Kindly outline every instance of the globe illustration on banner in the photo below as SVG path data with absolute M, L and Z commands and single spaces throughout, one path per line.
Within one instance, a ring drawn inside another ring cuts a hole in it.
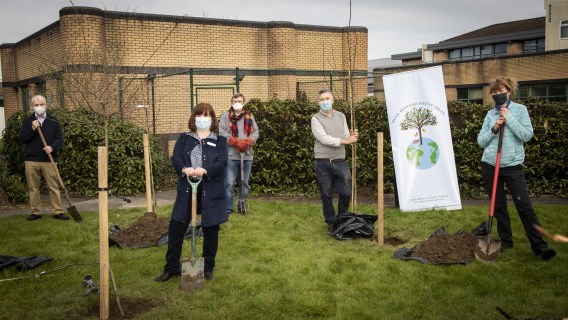
M 438 161 L 440 156 L 440 152 L 437 143 L 433 140 L 424 136 L 422 139 L 422 144 L 420 144 L 420 140 L 418 139 L 411 141 L 406 151 L 406 157 L 410 164 L 419 169 L 428 169 L 434 166 Z

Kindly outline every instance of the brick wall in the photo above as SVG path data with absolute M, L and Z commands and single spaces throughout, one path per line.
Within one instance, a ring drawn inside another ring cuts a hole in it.
M 123 77 L 121 96 L 111 103 L 112 107 L 129 120 L 142 126 L 146 123 L 144 110 L 135 108 L 137 104 L 152 105 L 151 82 L 147 80 L 127 80 L 136 77 L 143 78 L 150 74 L 162 75 L 195 69 L 193 102 L 209 101 L 219 115 L 228 108 L 231 96 L 236 89 L 234 73 L 223 69 L 243 68 L 239 90 L 249 99 L 296 98 L 296 82 L 325 78 L 325 72 L 316 73 L 312 70 L 345 70 L 350 66 L 347 60 L 348 44 L 352 45 L 352 67 L 357 70 L 367 70 L 367 32 L 365 28 L 353 27 L 348 34 L 347 28 L 298 25 L 288 22 L 258 22 L 114 12 L 84 7 L 71 7 L 60 10 L 60 20 L 15 44 L 5 44 L 1 47 L 6 117 L 21 109 L 21 88 L 26 87 L 31 95 L 35 90 L 35 83 L 45 81 L 50 105 L 72 109 L 82 103 L 68 95 L 77 94 L 65 81 L 59 81 L 53 76 L 65 66 L 98 65 L 129 68 L 114 77 L 113 92 L 118 90 L 118 78 Z M 189 74 L 154 78 L 154 106 L 150 123 L 156 126 L 156 133 L 167 134 L 186 130 L 191 104 L 191 95 Z M 362 83 L 355 88 L 356 100 L 366 96 L 366 85 Z M 94 68 L 85 81 L 104 77 Z M 68 74 L 76 69 L 65 69 Z M 62 96 L 62 83 L 66 93 Z M 207 71 L 203 68 L 215 69 Z

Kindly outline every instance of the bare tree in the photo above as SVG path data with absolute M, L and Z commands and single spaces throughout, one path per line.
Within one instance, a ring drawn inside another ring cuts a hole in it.
M 144 60 L 142 65 L 135 67 L 124 67 L 127 50 L 131 50 L 124 42 L 118 39 L 106 39 L 98 43 L 92 40 L 85 30 L 87 28 L 80 28 L 81 35 L 77 37 L 76 43 L 57 55 L 39 57 L 43 62 L 41 71 L 46 82 L 56 79 L 58 90 L 65 100 L 65 109 L 85 108 L 95 112 L 101 116 L 102 120 L 101 126 L 104 131 L 104 145 L 108 147 L 108 127 L 109 119 L 114 116 L 124 116 L 124 106 L 149 105 L 150 101 L 148 93 L 149 80 L 145 69 L 146 65 L 160 49 L 179 25 L 176 21 L 162 41 Z M 85 24 L 85 18 L 77 13 L 80 23 Z M 70 1 L 74 8 L 76 6 Z
M 345 86 L 348 91 L 348 95 L 347 95 L 350 112 L 351 132 L 358 132 L 355 116 L 354 103 L 354 69 L 356 60 L 357 46 L 357 37 L 353 43 L 351 28 L 352 12 L 352 0 L 349 0 L 349 17 L 347 37 L 347 45 L 348 53 L 347 57 L 348 67 L 348 75 Z M 356 144 L 351 144 L 352 158 L 352 168 L 351 172 L 352 176 L 352 195 L 351 206 L 354 213 L 357 209 L 357 188 L 356 169 L 357 159 Z

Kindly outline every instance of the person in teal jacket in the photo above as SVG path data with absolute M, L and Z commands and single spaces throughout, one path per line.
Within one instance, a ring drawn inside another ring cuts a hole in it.
M 501 252 L 513 247 L 512 232 L 509 213 L 507 207 L 507 191 L 511 196 L 531 245 L 531 249 L 536 255 L 545 260 L 549 260 L 556 255 L 555 250 L 549 247 L 540 234 L 534 229 L 533 225 L 541 226 L 532 205 L 527 188 L 524 172 L 524 160 L 525 156 L 524 143 L 528 142 L 533 136 L 533 128 L 526 106 L 511 101 L 511 95 L 515 93 L 517 88 L 516 82 L 509 78 L 498 78 L 490 84 L 490 93 L 495 103 L 495 107 L 488 111 L 477 139 L 478 145 L 484 149 L 482 157 L 482 173 L 486 191 L 491 198 L 500 130 L 504 130 L 500 163 L 500 167 L 495 198 L 495 215 L 498 233 L 501 240 Z

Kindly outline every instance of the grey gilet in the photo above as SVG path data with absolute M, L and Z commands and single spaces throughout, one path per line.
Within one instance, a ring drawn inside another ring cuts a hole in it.
M 325 130 L 328 135 L 337 138 L 344 138 L 344 132 L 345 116 L 342 112 L 334 111 L 332 116 L 330 118 L 319 112 L 313 116 L 318 120 Z M 345 146 L 341 145 L 337 147 L 325 145 L 321 143 L 315 138 L 314 150 L 315 158 L 336 159 L 345 159 Z

